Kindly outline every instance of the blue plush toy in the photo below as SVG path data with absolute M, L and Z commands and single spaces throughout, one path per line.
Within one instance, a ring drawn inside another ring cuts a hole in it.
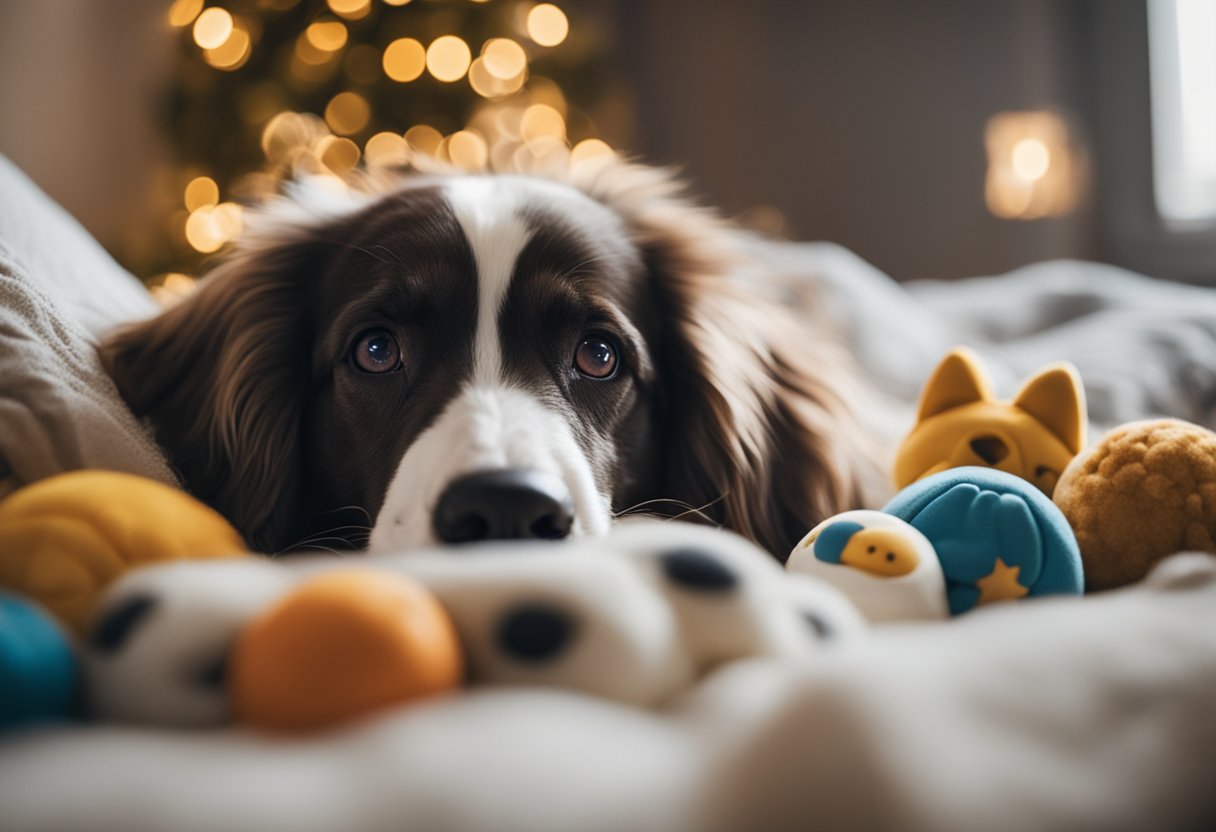
M 71 713 L 78 677 L 77 659 L 62 629 L 48 614 L 32 602 L 11 594 L 0 593 L 0 731 L 37 721 L 65 718 Z
M 1003 471 L 981 467 L 952 468 L 913 483 L 898 494 L 883 510 L 911 524 L 931 542 L 941 563 L 951 613 L 956 615 L 988 602 L 1054 594 L 1082 594 L 1084 585 L 1081 557 L 1073 532 L 1061 511 L 1041 491 L 1023 479 Z

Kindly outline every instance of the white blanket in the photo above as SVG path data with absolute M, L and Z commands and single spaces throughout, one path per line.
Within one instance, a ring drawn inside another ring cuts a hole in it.
M 286 742 L 239 731 L 182 733 L 104 726 L 39 732 L 0 743 L 0 827 L 6 830 L 173 830 L 177 832 L 423 830 L 764 830 L 790 828 L 881 830 L 1183 830 L 1210 827 L 1216 809 L 1216 558 L 1181 555 L 1148 585 L 1099 597 L 987 608 L 954 622 L 887 629 L 863 643 L 802 664 L 738 663 L 720 671 L 666 711 L 653 713 L 569 693 L 522 689 L 487 690 L 393 713 L 330 735 Z
M 1198 556 L 1173 561 L 1151 584 L 1107 596 L 1041 601 L 981 611 L 950 623 L 883 630 L 864 642 L 806 664 L 741 663 L 726 667 L 662 713 L 634 709 L 574 694 L 530 689 L 485 690 L 425 706 L 409 707 L 332 734 L 287 742 L 236 730 L 206 733 L 158 731 L 109 726 L 68 727 L 0 737 L 0 830 L 12 830 L 465 830 L 891 828 L 915 830 L 1190 829 L 1216 823 L 1216 560 Z M 1085 376 L 1094 419 L 1103 424 L 1168 413 L 1212 425 L 1216 386 L 1216 293 L 1155 282 L 1092 263 L 1046 263 L 1006 277 L 903 289 L 838 246 L 755 244 L 760 287 L 805 308 L 809 326 L 832 326 L 848 339 L 866 373 L 890 396 L 890 423 L 899 425 L 929 370 L 950 345 L 968 341 L 985 356 L 1003 392 L 1040 363 L 1067 357 Z M 146 301 L 78 229 L 56 237 L 56 252 L 23 250 L 23 205 L 46 206 L 0 159 L 0 272 L 19 293 L 0 298 L 0 335 L 11 333 L 0 366 L 45 373 L 49 389 L 78 371 L 16 355 L 25 343 L 72 361 L 103 321 L 147 312 Z M 126 468 L 170 479 L 162 460 L 147 457 L 147 439 L 85 357 L 85 393 L 53 393 L 63 406 L 0 410 L 0 456 L 16 459 L 28 443 L 66 444 L 73 450 L 34 475 L 84 464 Z M 0 402 L 26 400 L 0 376 Z M 118 297 L 120 309 L 89 309 L 89 302 Z M 44 222 L 62 226 L 67 220 L 39 207 Z

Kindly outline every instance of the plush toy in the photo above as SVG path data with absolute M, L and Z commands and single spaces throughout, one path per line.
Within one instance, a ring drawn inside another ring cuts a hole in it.
M 98 717 L 177 725 L 220 724 L 239 716 L 272 727 L 318 727 L 447 687 L 455 676 L 453 655 L 461 655 L 472 685 L 538 685 L 564 688 L 640 706 L 662 705 L 719 665 L 751 656 L 804 657 L 864 633 L 865 620 L 839 590 L 811 577 L 784 574 L 770 556 L 733 534 L 682 523 L 629 520 L 605 537 L 560 543 L 492 543 L 463 547 L 458 557 L 442 550 L 361 559 L 359 579 L 342 578 L 351 560 L 327 558 L 182 562 L 138 570 L 114 583 L 101 604 L 86 651 L 90 704 Z M 438 611 L 414 582 L 433 593 L 459 636 L 457 653 Z M 418 622 L 396 614 L 405 609 L 417 611 Z
M 1044 494 L 1051 496 L 1059 476 L 1071 459 L 1084 447 L 1087 420 L 1083 388 L 1077 371 L 1066 362 L 1049 365 L 1024 382 L 1012 402 L 997 401 L 976 355 L 964 348 L 956 348 L 943 359 L 922 391 L 915 425 L 898 449 L 893 470 L 894 485 L 899 489 L 933 473 L 961 466 L 983 466 L 1011 473 L 1036 485 Z
M 231 718 L 228 684 L 231 649 L 245 625 L 290 591 L 298 579 L 294 572 L 277 561 L 258 557 L 214 560 L 181 560 L 134 570 L 115 581 L 98 604 L 83 648 L 88 711 L 93 718 L 181 727 L 204 727 L 226 724 Z
M 83 633 L 100 592 L 114 579 L 133 566 L 186 558 L 232 557 L 247 549 L 237 533 L 220 515 L 178 489 L 130 474 L 89 470 L 59 475 L 22 488 L 0 502 L 0 585 L 39 602 L 77 634 Z
M 910 523 L 930 541 L 942 565 L 951 613 L 956 615 L 984 603 L 1053 594 L 1080 594 L 1083 590 L 1083 568 L 1076 541 L 1066 518 L 1052 502 L 1023 479 L 1003 471 L 977 467 L 952 468 L 919 481 L 897 494 L 882 510 Z
M 1139 581 L 1163 558 L 1180 551 L 1193 550 L 1216 553 L 1216 433 L 1184 421 L 1165 419 L 1130 423 L 1110 431 L 1090 449 L 1077 456 L 1065 470 L 1054 495 L 1055 502 L 1073 527 L 1084 563 L 1086 585 L 1089 590 L 1106 590 Z
M 804 537 L 794 549 L 786 563 L 787 570 L 817 576 L 842 590 L 868 619 L 874 622 L 925 619 L 941 619 L 949 616 L 945 579 L 937 554 L 928 539 L 912 525 L 890 514 L 869 510 L 843 512 L 822 522 Z
M 31 723 L 68 717 L 74 704 L 78 678 L 77 664 L 73 649 L 61 627 L 52 617 L 30 601 L 7 593 L 0 593 L 0 731 Z
M 439 601 L 413 578 L 362 569 L 346 569 L 312 577 L 252 621 L 238 639 L 232 659 L 230 691 L 237 719 L 271 730 L 296 731 L 326 728 L 385 707 L 455 690 L 463 679 L 463 657 L 453 623 Z
M 872 621 L 928 619 L 957 615 L 985 603 L 1049 594 L 1080 594 L 1083 588 L 1082 565 L 1075 539 L 1062 512 L 1036 488 L 1017 476 L 988 468 L 961 467 L 934 474 L 904 489 L 881 511 L 853 511 L 834 516 L 811 531 L 792 552 L 786 568 L 818 576 L 843 590 Z

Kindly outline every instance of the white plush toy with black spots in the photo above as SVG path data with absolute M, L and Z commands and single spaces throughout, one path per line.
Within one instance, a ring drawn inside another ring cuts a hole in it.
M 839 591 L 819 580 L 785 573 L 769 556 L 734 534 L 678 523 L 632 520 L 604 538 L 563 543 L 491 544 L 352 559 L 314 558 L 183 564 L 138 570 L 108 592 L 88 654 L 90 699 L 98 715 L 137 721 L 185 725 L 213 724 L 231 718 L 223 681 L 227 653 L 250 621 L 303 583 L 353 567 L 412 577 L 437 598 L 458 633 L 469 684 L 555 686 L 641 706 L 662 705 L 718 665 L 745 657 L 805 658 L 827 645 L 850 639 L 865 628 L 861 615 Z M 358 653 L 357 643 L 337 654 Z
M 95 717 L 124 721 L 194 727 L 224 724 L 231 719 L 226 686 L 227 667 L 230 648 L 247 623 L 266 606 L 289 590 L 299 578 L 276 562 L 255 557 L 230 560 L 184 561 L 133 570 L 109 589 L 98 609 L 85 645 L 85 675 L 89 709 Z

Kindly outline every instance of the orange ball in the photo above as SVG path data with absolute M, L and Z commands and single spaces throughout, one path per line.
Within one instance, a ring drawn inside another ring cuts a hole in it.
M 445 609 L 429 590 L 413 579 L 389 573 L 352 569 L 323 574 L 308 580 L 250 624 L 237 642 L 232 661 L 231 692 L 236 718 L 273 730 L 293 731 L 323 728 L 392 705 L 458 688 L 463 675 L 463 657 L 455 627 Z

